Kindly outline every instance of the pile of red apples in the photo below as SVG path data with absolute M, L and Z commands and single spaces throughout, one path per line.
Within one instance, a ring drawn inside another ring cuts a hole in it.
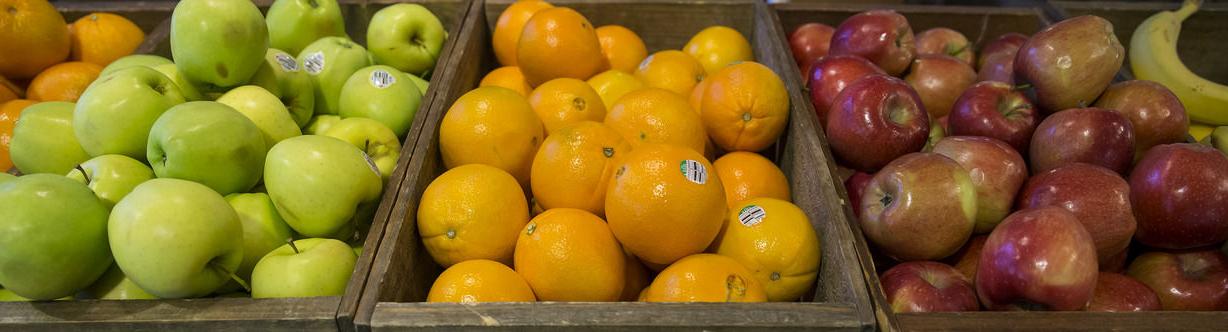
M 853 15 L 834 28 L 815 23 L 800 26 L 791 34 L 790 43 L 828 142 L 842 169 L 852 170 L 844 181 L 863 232 L 884 271 L 880 278 L 890 306 L 897 312 L 1000 310 L 1123 311 L 1158 310 L 1228 310 L 1228 261 L 1222 249 L 1228 237 L 1228 155 L 1209 147 L 1187 143 L 1188 119 L 1181 102 L 1164 86 L 1148 81 L 1114 81 L 1126 56 L 1110 22 L 1097 16 L 1076 17 L 1051 25 L 1030 36 L 1015 33 L 988 37 L 978 52 L 963 33 L 941 27 L 915 34 L 904 15 L 883 9 Z

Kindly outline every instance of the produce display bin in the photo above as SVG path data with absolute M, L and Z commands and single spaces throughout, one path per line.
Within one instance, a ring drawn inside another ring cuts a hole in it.
M 364 246 L 343 296 L 281 299 L 213 298 L 173 300 L 92 300 L 0 303 L 0 330 L 51 330 L 128 331 L 137 330 L 328 331 L 352 328 L 354 314 L 377 248 L 382 237 L 387 216 L 397 197 L 404 172 L 395 172 L 387 183 Z M 69 22 L 93 12 L 109 12 L 123 15 L 134 22 L 146 32 L 146 40 L 135 52 L 170 57 L 169 39 L 170 17 L 176 2 L 166 1 L 97 1 L 85 2 L 62 1 L 53 3 Z M 465 0 L 433 0 L 411 1 L 375 0 L 339 0 L 350 38 L 365 45 L 366 29 L 369 20 L 378 10 L 391 4 L 402 2 L 419 3 L 430 9 L 441 21 L 449 33 L 438 60 L 441 64 L 451 53 L 471 4 Z M 414 151 L 420 130 L 411 128 L 410 135 L 406 136 L 397 169 L 405 169 Z M 445 84 L 433 80 L 420 105 L 419 114 L 426 114 L 433 98 Z M 256 0 L 257 4 L 264 12 L 273 0 Z M 424 116 L 417 116 L 413 128 L 421 128 Z M 437 78 L 442 70 L 440 64 L 433 76 Z
M 800 78 L 785 45 L 785 35 L 773 12 L 763 2 L 727 0 L 685 1 L 551 1 L 557 6 L 567 6 L 582 13 L 596 26 L 617 23 L 638 32 L 651 51 L 681 47 L 695 33 L 710 25 L 727 25 L 741 32 L 752 42 L 756 59 L 774 70 L 790 88 L 791 120 L 781 140 L 764 154 L 776 160 L 790 180 L 794 201 L 808 214 L 822 244 L 822 261 L 812 300 L 807 302 L 742 304 L 708 303 L 565 303 L 561 302 L 461 304 L 423 303 L 441 268 L 428 256 L 416 230 L 416 210 L 423 191 L 444 169 L 439 150 L 438 130 L 443 116 L 453 101 L 476 86 L 485 73 L 497 67 L 489 39 L 496 19 L 512 1 L 501 0 L 488 2 L 474 1 L 454 54 L 441 64 L 440 93 L 426 114 L 426 122 L 408 167 L 402 169 L 405 179 L 393 209 L 360 303 L 356 323 L 359 330 L 407 330 L 423 328 L 460 329 L 561 330 L 626 330 L 691 329 L 716 330 L 781 328 L 799 329 L 870 330 L 877 326 L 859 254 L 865 247 L 853 234 L 839 198 L 841 187 L 830 170 L 833 164 L 816 129 L 817 120 L 808 100 L 800 89 Z

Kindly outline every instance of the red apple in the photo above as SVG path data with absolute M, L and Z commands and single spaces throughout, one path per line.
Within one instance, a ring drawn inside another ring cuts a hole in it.
M 1148 151 L 1135 167 L 1130 176 L 1130 191 L 1134 214 L 1138 222 L 1136 238 L 1139 242 L 1154 247 L 1170 249 L 1184 249 L 1217 244 L 1228 239 L 1228 157 L 1216 149 L 1202 145 L 1181 143 L 1157 146 Z
M 1022 155 L 1028 153 L 1031 140 L 1038 121 L 1037 112 L 1032 104 L 1024 95 L 1009 84 L 1001 82 L 980 82 L 964 91 L 953 107 L 949 120 L 949 133 L 958 136 L 981 136 L 995 138 L 1007 143 Z
M 1135 140 L 1135 155 L 1138 159 L 1152 147 L 1158 145 L 1184 142 L 1189 128 L 1189 120 L 1181 101 L 1165 86 L 1151 81 L 1133 80 L 1112 84 L 1096 102 L 1095 106 L 1116 111 L 1123 114 L 1133 125 Z
M 930 153 L 912 153 L 899 158 L 877 173 L 867 186 L 861 200 L 861 211 L 860 225 L 867 239 L 885 254 L 899 261 L 936 260 L 949 256 L 961 248 L 972 233 L 976 209 L 976 191 L 968 172 L 957 162 L 940 154 Z
M 817 23 L 806 23 L 796 28 L 790 35 L 789 41 L 792 54 L 799 68 L 803 70 L 803 75 L 808 73 L 807 67 L 815 61 L 828 54 L 831 39 L 834 32 L 834 28 L 825 24 Z
M 1019 49 L 1014 62 L 1014 74 L 1017 81 L 1031 85 L 1036 97 L 1035 102 L 1046 113 L 1090 105 L 1108 86 L 1120 69 L 1125 57 L 1125 51 L 1115 35 L 1112 23 L 1100 17 L 1091 15 L 1072 18 L 1048 26 L 1028 39 Z
M 1161 309 L 1161 304 L 1156 294 L 1146 285 L 1128 276 L 1116 273 L 1101 272 L 1098 277 L 1092 301 L 1087 311 L 1116 312 L 1154 311 Z
M 1113 111 L 1099 108 L 1076 108 L 1055 113 L 1043 120 L 1035 131 L 1029 148 L 1030 152 L 1031 170 L 1037 174 L 1071 163 L 1082 162 L 1104 167 L 1121 174 L 1126 174 L 1133 161 L 1134 141 L 1132 125 L 1122 114 Z
M 903 80 L 883 75 L 872 75 L 852 83 L 837 96 L 829 113 L 826 132 L 832 151 L 848 166 L 864 172 L 873 172 L 900 156 L 921 150 L 925 145 L 930 129 L 929 118 L 916 93 Z
M 1026 163 L 1018 152 L 1004 142 L 992 138 L 972 136 L 955 136 L 942 139 L 935 146 L 932 152 L 944 155 L 958 162 L 964 169 L 968 170 L 977 193 L 976 220 L 974 232 L 979 234 L 991 232 L 1011 211 L 1016 195 L 1023 184 L 1029 177 Z
M 855 217 L 860 217 L 860 208 L 861 197 L 873 176 L 874 175 L 858 171 L 857 171 L 844 182 L 849 199 L 850 206 L 852 206 Z
M 1129 267 L 1128 275 L 1147 285 L 1158 297 L 1163 310 L 1220 311 L 1228 310 L 1228 259 L 1221 251 L 1209 250 L 1181 253 L 1149 252 L 1137 257 Z
M 808 84 L 811 100 L 817 115 L 826 130 L 827 114 L 837 95 L 846 87 L 855 81 L 870 75 L 887 75 L 883 71 L 869 61 L 857 56 L 849 55 L 832 55 L 824 57 L 813 63 L 811 69 L 807 71 L 809 75 Z
M 1107 262 L 1103 260 L 1099 261 L 1100 265 L 1100 271 L 1105 272 L 1124 273 L 1129 256 L 1129 247 L 1109 257 Z
M 1073 163 L 1032 176 L 1019 195 L 1019 209 L 1025 209 L 1052 206 L 1061 207 L 1071 212 L 1092 236 L 1092 241 L 1096 249 L 1098 261 L 1105 264 L 1113 262 L 1112 258 L 1127 248 L 1136 228 L 1136 222 L 1131 209 L 1129 184 L 1116 173 L 1103 167 L 1082 163 Z
M 996 81 L 1008 83 L 1015 83 L 1014 72 L 1014 64 L 1015 54 L 997 53 L 999 54 L 993 54 L 983 58 L 985 62 L 978 70 L 976 79 L 978 82 L 989 81 Z
M 1028 36 L 1018 33 L 1006 33 L 984 45 L 980 51 L 980 56 L 977 62 L 977 69 L 984 68 L 988 57 L 1000 54 L 1007 54 L 1012 58 L 1016 55 L 1018 50 L 1027 41 Z
M 1098 273 L 1095 250 L 1090 236 L 1074 215 L 1064 209 L 1055 207 L 1020 210 L 1006 218 L 989 236 L 983 248 L 976 273 L 975 284 L 981 303 L 991 310 L 1039 310 L 1072 311 L 1085 309 L 1092 298 Z
M 958 59 L 944 55 L 920 55 L 912 63 L 911 69 L 905 79 L 914 89 L 921 98 L 926 110 L 934 117 L 942 117 L 950 113 L 955 102 L 967 88 L 976 82 L 976 74 L 968 64 Z
M 919 55 L 927 55 L 927 54 L 952 56 L 971 66 L 974 56 L 974 52 L 971 44 L 966 37 L 966 36 L 959 32 L 948 28 L 939 27 L 926 30 L 916 35 L 916 53 Z
M 892 10 L 870 10 L 849 17 L 838 26 L 832 38 L 829 53 L 835 55 L 848 54 L 860 56 L 869 60 L 892 76 L 902 74 L 909 66 L 915 52 L 914 37 L 913 32 L 906 18 L 902 15 Z
M 881 283 L 889 304 L 895 313 L 918 312 L 936 312 L 977 311 L 979 307 L 971 280 L 950 266 L 937 262 L 919 261 L 899 264 L 886 271 L 881 277 Z
M 952 262 L 954 267 L 971 280 L 975 280 L 976 270 L 983 247 L 988 236 L 983 234 L 974 236 L 958 251 L 952 256 L 948 257 L 947 262 Z

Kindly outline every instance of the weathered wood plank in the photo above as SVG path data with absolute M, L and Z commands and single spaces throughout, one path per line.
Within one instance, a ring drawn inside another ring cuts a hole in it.
M 41 302 L 16 302 L 0 303 L 0 330 L 22 330 L 77 331 L 83 329 L 94 331 L 162 330 L 185 331 L 204 329 L 250 331 L 336 331 L 335 313 L 341 297 L 321 297 L 317 298 L 274 299 L 255 300 L 240 298 L 213 298 L 207 299 L 114 301 L 96 300 Z
M 898 316 L 902 329 L 909 331 L 1076 331 L 1099 330 L 1128 331 L 1224 331 L 1228 322 L 1228 312 L 1188 312 L 1161 311 L 1155 312 L 1120 313 L 1088 312 L 979 312 L 957 313 L 901 314 Z

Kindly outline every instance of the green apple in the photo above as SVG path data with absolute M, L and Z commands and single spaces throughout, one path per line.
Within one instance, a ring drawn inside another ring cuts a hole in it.
M 333 239 L 309 238 L 286 244 L 269 253 L 259 261 L 252 274 L 252 298 L 273 298 L 339 296 L 343 294 L 353 271 L 357 258 L 350 246 L 341 241 Z
M 231 87 L 247 82 L 258 69 L 269 46 L 269 34 L 260 10 L 249 0 L 183 0 L 177 4 L 171 16 L 170 43 L 172 56 L 183 75 L 193 81 L 220 87 Z
M 439 19 L 429 10 L 421 5 L 401 3 L 386 7 L 378 11 L 371 19 L 367 32 L 367 41 L 373 57 L 377 63 L 391 66 L 405 72 L 417 75 L 425 75 L 433 69 L 448 34 Z
M 119 58 L 109 64 L 103 68 L 98 77 L 104 77 L 112 73 L 121 69 L 137 66 L 140 66 L 152 68 L 162 65 L 173 64 L 172 60 L 156 55 L 134 54 Z
M 107 154 L 122 154 L 138 160 L 146 160 L 146 144 L 150 130 L 157 119 L 169 108 L 185 102 L 185 98 L 176 84 L 164 75 L 153 69 L 141 66 L 137 66 L 119 70 L 91 85 L 79 99 L 73 114 L 73 129 L 77 138 L 86 152 L 92 157 Z M 65 174 L 66 170 L 57 174 Z
M 109 209 L 132 191 L 137 185 L 154 178 L 154 173 L 149 167 L 139 161 L 123 155 L 103 155 L 88 160 L 68 172 L 67 177 L 87 185 L 103 203 Z
M 243 230 L 238 216 L 222 196 L 208 187 L 194 182 L 175 179 L 154 179 L 141 184 L 115 206 L 109 217 L 108 231 L 112 252 L 117 263 L 127 277 L 142 289 L 160 298 L 187 298 L 207 295 L 232 280 L 243 258 Z
M 417 87 L 420 94 L 425 95 L 426 92 L 429 86 L 429 81 L 426 80 L 418 76 L 413 74 L 405 73 L 405 75 L 409 81 L 413 82 L 416 87 Z
M 0 184 L 0 285 L 22 297 L 38 300 L 50 300 L 72 295 L 90 285 L 101 276 L 112 262 L 111 252 L 108 248 L 106 207 L 86 186 L 60 175 L 44 174 L 33 174 Z
M 14 180 L 18 177 L 16 176 L 8 173 L 0 172 L 0 184 L 10 181 Z
M 287 138 L 301 135 L 301 129 L 292 117 L 290 113 L 278 98 L 266 90 L 258 86 L 249 85 L 236 88 L 225 94 L 216 100 L 219 103 L 225 104 L 240 112 L 255 124 L 263 135 L 267 148 L 270 148 L 278 142 Z
M 313 135 L 305 135 L 288 139 L 279 143 L 268 152 L 264 172 L 265 186 L 279 213 L 297 233 L 307 237 L 325 237 L 335 235 L 349 224 L 358 211 L 378 203 L 382 189 L 382 180 L 378 170 L 361 150 L 346 142 L 332 137 Z
M 388 179 L 395 167 L 401 151 L 401 146 L 396 135 L 382 123 L 371 119 L 359 117 L 352 117 L 343 119 L 330 127 L 323 135 L 337 138 L 347 142 L 363 150 L 375 164 L 384 180 Z
M 309 135 L 321 135 L 332 126 L 343 119 L 337 115 L 316 115 L 304 130 L 304 134 Z
M 189 180 L 201 183 L 223 195 L 250 190 L 260 179 L 267 147 L 260 129 L 250 120 L 241 113 L 222 103 L 205 101 L 183 103 L 172 108 L 157 120 L 149 134 L 148 151 L 149 161 L 157 177 Z
M 125 276 L 124 273 L 118 266 L 113 264 L 105 273 L 105 274 L 85 291 L 88 299 L 126 300 L 147 299 L 157 299 L 157 297 L 150 294 L 138 286 Z
M 190 82 L 187 78 L 180 74 L 177 66 L 172 63 L 153 66 L 152 68 L 161 73 L 171 80 L 176 85 L 186 101 L 195 101 L 204 100 L 204 97 L 196 87 L 194 83 Z
M 333 36 L 346 37 L 345 25 L 340 8 L 336 0 L 276 0 L 268 10 L 266 20 L 270 46 L 292 53 L 297 54 L 308 45 L 322 37 Z
M 1204 138 L 1206 144 L 1215 148 L 1227 154 L 1228 154 L 1228 126 L 1221 126 L 1214 129 L 1211 134 Z
M 249 194 L 232 194 L 225 197 L 227 201 L 237 213 L 242 224 L 244 247 L 244 257 L 237 273 L 241 278 L 250 278 L 252 270 L 263 256 L 284 244 L 293 236 L 291 229 L 279 215 L 269 196 L 263 193 L 251 193 Z
M 363 241 L 355 241 L 355 242 L 350 244 L 350 245 L 356 256 L 361 256 L 363 249 L 364 244 Z
M 389 66 L 377 65 L 361 69 L 353 74 L 347 81 L 341 90 L 340 103 L 340 114 L 343 118 L 356 117 L 365 117 L 381 122 L 394 132 L 398 138 L 405 136 L 409 129 L 420 104 L 422 95 L 414 84 L 403 79 L 406 75 Z
M 33 300 L 20 296 L 16 294 L 9 290 L 0 287 L 0 302 L 28 302 Z
M 315 110 L 314 115 L 339 114 L 341 89 L 348 79 L 354 72 L 371 65 L 371 59 L 366 49 L 362 46 L 344 37 L 324 37 L 307 46 L 299 55 L 298 59 L 309 76 L 313 84 Z
M 301 69 L 301 63 L 291 55 L 278 49 L 270 48 L 267 52 L 265 62 L 253 77 L 250 83 L 262 87 L 280 99 L 291 114 L 293 119 L 300 128 L 306 126 L 314 112 L 315 103 L 313 87 L 310 76 Z
M 9 145 L 9 154 L 14 165 L 24 174 L 49 173 L 61 175 L 66 173 L 78 164 L 90 158 L 74 135 L 74 104 L 66 102 L 42 102 L 30 106 L 23 110 L 14 128 Z

